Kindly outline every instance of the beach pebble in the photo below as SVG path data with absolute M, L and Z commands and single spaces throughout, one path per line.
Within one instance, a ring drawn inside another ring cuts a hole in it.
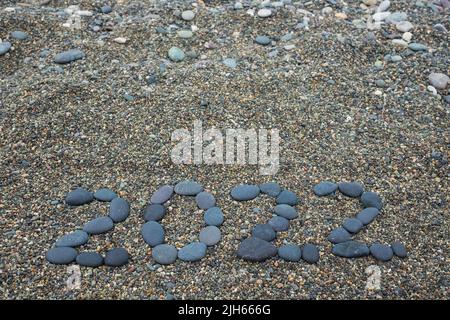
M 165 265 L 174 263 L 176 260 L 178 255 L 178 251 L 176 247 L 172 245 L 166 244 L 162 244 L 155 246 L 152 250 L 152 256 L 155 261 L 160 264 Z
M 223 60 L 223 64 L 228 67 L 233 69 L 237 67 L 237 63 L 235 59 L 231 58 L 227 58 Z
M 233 199 L 239 201 L 244 201 L 251 200 L 255 198 L 259 195 L 260 191 L 259 187 L 255 185 L 251 185 L 243 184 L 244 185 L 240 185 L 236 186 L 232 189 L 230 194 Z
M 153 247 L 163 243 L 164 241 L 165 233 L 163 228 L 158 222 L 154 221 L 148 221 L 143 225 L 141 229 L 141 233 L 145 242 L 151 246 Z
M 403 258 L 407 257 L 407 252 L 406 248 L 401 242 L 397 241 L 394 242 L 390 244 L 394 254 L 398 257 Z
M 410 43 L 408 46 L 409 49 L 413 51 L 425 51 L 427 50 L 427 46 L 423 44 L 417 43 L 413 42 L 415 43 Z
M 50 249 L 46 254 L 46 258 L 50 263 L 55 264 L 68 264 L 72 262 L 76 259 L 77 253 L 77 252 L 74 248 L 70 247 L 57 247 Z
M 402 39 L 407 42 L 410 42 L 412 40 L 413 34 L 409 32 L 405 32 L 402 36 Z
M 263 261 L 277 254 L 277 248 L 271 243 L 261 239 L 253 237 L 249 237 L 241 242 L 237 251 L 237 256 L 245 260 L 252 261 Z
M 346 218 L 343 223 L 343 227 L 349 232 L 354 234 L 358 232 L 362 229 L 363 225 L 361 221 L 355 218 Z
M 434 72 L 430 74 L 428 79 L 431 85 L 437 89 L 443 90 L 444 89 L 448 86 L 447 85 L 450 81 L 449 77 L 445 74 L 441 73 L 436 73 Z
M 388 245 L 386 245 L 375 243 L 370 246 L 370 253 L 378 260 L 383 261 L 387 261 L 391 260 L 393 256 L 393 252 L 392 248 Z
M 284 260 L 287 261 L 292 262 L 296 262 L 300 261 L 301 257 L 301 249 L 298 245 L 292 244 L 286 244 L 278 248 L 278 256 Z
M 219 229 L 215 226 L 208 226 L 204 228 L 200 231 L 200 233 L 199 238 L 200 242 L 204 243 L 208 246 L 212 246 L 216 244 L 220 241 L 221 237 L 221 233 Z
M 271 43 L 271 39 L 270 38 L 266 36 L 261 36 L 261 35 L 256 37 L 255 42 L 261 45 L 267 45 Z
M 385 20 L 386 22 L 392 24 L 396 24 L 400 22 L 405 21 L 407 18 L 407 14 L 404 12 L 392 12 Z
M 271 241 L 275 239 L 276 237 L 276 233 L 272 227 L 268 224 L 258 224 L 253 227 L 252 232 L 252 236 L 267 241 Z
M 382 1 L 379 5 L 377 9 L 377 12 L 383 12 L 387 10 L 390 6 L 390 4 L 391 4 L 389 0 L 385 0 L 383 1 Z
M 153 204 L 163 204 L 169 200 L 172 196 L 174 191 L 174 187 L 169 185 L 164 185 L 157 190 L 153 193 L 149 201 Z
M 115 267 L 119 267 L 124 265 L 128 263 L 129 257 L 129 255 L 126 249 L 122 248 L 115 248 L 110 250 L 106 253 L 104 261 L 105 265 Z
M 363 243 L 356 241 L 346 241 L 348 242 L 339 243 L 334 245 L 332 249 L 332 253 L 335 255 L 342 257 L 350 258 L 354 258 L 368 256 L 370 252 L 369 248 Z
M 285 204 L 280 204 L 276 206 L 275 205 L 274 211 L 277 215 L 285 218 L 289 220 L 290 220 L 294 219 L 298 217 L 298 214 L 295 208 L 289 205 Z
M 261 192 L 268 195 L 272 197 L 277 197 L 281 191 L 281 187 L 277 183 L 273 182 L 268 182 L 270 183 L 266 183 L 259 185 L 259 187 Z
M 185 10 L 187 11 L 183 11 L 181 14 L 182 19 L 186 21 L 190 21 L 194 19 L 195 17 L 195 13 L 191 10 Z
M 298 204 L 298 199 L 295 193 L 291 191 L 285 190 L 284 190 L 277 196 L 276 201 L 276 203 L 279 204 L 286 204 L 292 206 L 294 206 Z
M 81 266 L 92 267 L 98 267 L 102 265 L 103 265 L 104 260 L 102 256 L 99 253 L 95 252 L 83 252 L 79 254 L 78 254 L 76 258 L 76 262 Z
M 176 194 L 190 196 L 194 196 L 203 191 L 203 187 L 198 183 L 194 181 L 183 181 L 175 185 L 174 190 Z
M 331 231 L 331 232 L 327 238 L 327 240 L 331 242 L 332 243 L 338 243 L 345 242 L 351 240 L 351 235 L 347 230 L 342 227 L 339 227 L 335 229 Z
M 65 235 L 59 238 L 56 242 L 56 247 L 75 247 L 83 245 L 87 243 L 89 237 L 88 235 L 85 231 L 79 230 L 77 230 L 73 232 Z
M 112 12 L 112 7 L 108 5 L 105 5 L 101 7 L 101 12 L 104 14 L 108 14 Z
M 0 42 L 0 56 L 1 56 L 5 54 L 10 50 L 12 46 L 10 42 L 6 41 L 2 42 Z
M 185 59 L 186 56 L 183 50 L 179 48 L 175 47 L 171 47 L 168 52 L 168 56 L 170 59 L 171 60 L 175 62 L 179 62 Z
M 396 29 L 401 32 L 406 32 L 410 31 L 414 27 L 412 23 L 408 21 L 402 21 L 396 24 Z
M 146 222 L 151 221 L 158 221 L 162 219 L 164 217 L 166 210 L 164 206 L 160 204 L 149 204 L 144 210 L 144 219 Z
M 180 30 L 178 31 L 177 32 L 177 36 L 180 38 L 187 39 L 192 37 L 193 36 L 193 32 L 190 30 Z
M 76 49 L 72 49 L 72 50 L 65 51 L 57 54 L 54 58 L 54 62 L 58 64 L 67 64 L 80 59 L 83 59 L 85 56 L 84 52 L 80 50 Z
M 205 211 L 203 218 L 206 224 L 210 226 L 219 226 L 223 223 L 224 219 L 223 214 L 220 208 L 218 207 L 212 207 Z
M 370 207 L 374 207 L 378 209 L 380 211 L 383 205 L 381 197 L 376 193 L 374 192 L 364 192 L 361 197 L 361 202 L 364 208 Z
M 178 251 L 178 257 L 180 260 L 187 261 L 191 262 L 200 260 L 201 259 L 206 255 L 207 248 L 206 244 L 205 244 L 201 242 L 193 242 L 185 246 Z
M 268 222 L 269 225 L 277 232 L 287 231 L 289 227 L 289 220 L 283 217 L 279 216 L 274 216 L 276 217 L 272 217 Z
M 200 209 L 208 209 L 215 206 L 216 202 L 216 201 L 214 197 L 211 193 L 202 191 L 204 192 L 202 192 L 198 193 L 195 198 L 197 205 Z
M 318 196 L 324 196 L 329 195 L 333 193 L 337 190 L 337 184 L 330 182 L 325 182 L 320 182 L 319 184 L 315 185 L 313 189 L 314 193 Z
M 28 36 L 25 32 L 21 31 L 14 31 L 12 32 L 11 33 L 11 37 L 17 40 L 25 40 L 29 37 Z
M 360 184 L 356 182 L 342 182 L 338 184 L 338 188 L 341 193 L 347 196 L 352 197 L 360 197 L 363 192 L 363 186 Z
M 78 188 L 68 193 L 66 197 L 66 204 L 70 205 L 71 206 L 78 206 L 83 205 L 89 203 L 93 201 L 94 197 L 92 193 L 83 188 Z
M 86 223 L 83 228 L 83 231 L 87 232 L 88 234 L 95 235 L 101 234 L 109 231 L 113 229 L 114 225 L 113 220 L 109 217 L 101 217 L 94 219 Z
M 320 257 L 319 251 L 317 247 L 318 246 L 316 246 L 312 244 L 306 244 L 303 246 L 302 255 L 302 259 L 307 262 L 312 264 L 318 262 Z
M 122 198 L 117 197 L 112 200 L 110 204 L 109 213 L 110 218 L 116 223 L 124 221 L 129 215 L 130 209 L 129 202 Z
M 117 194 L 113 191 L 107 188 L 102 188 L 98 190 L 93 195 L 96 200 L 104 202 L 109 202 L 113 200 L 115 198 L 117 198 Z
M 371 223 L 379 214 L 379 210 L 376 208 L 373 207 L 369 207 L 364 209 L 358 213 L 356 218 L 362 222 L 364 224 L 362 225 L 367 225 Z
M 259 9 L 257 13 L 258 17 L 264 18 L 268 17 L 272 15 L 272 11 L 270 9 L 266 8 Z

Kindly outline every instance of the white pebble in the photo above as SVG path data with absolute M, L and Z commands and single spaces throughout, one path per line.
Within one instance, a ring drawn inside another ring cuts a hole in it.
M 433 95 L 437 95 L 437 91 L 436 88 L 430 85 L 427 87 L 427 90 L 433 94 Z
M 333 11 L 334 10 L 330 7 L 324 7 L 322 10 L 322 14 L 324 15 L 328 15 L 332 13 Z
M 406 42 L 410 42 L 412 40 L 413 34 L 409 32 L 405 32 L 402 36 L 402 39 L 406 41 Z
M 268 17 L 272 15 L 272 11 L 271 10 L 266 8 L 261 8 L 263 9 L 258 10 L 257 14 L 259 17 L 264 18 Z
M 413 24 L 408 21 L 403 21 L 396 24 L 397 31 L 398 30 L 402 32 L 407 32 L 411 30 L 413 28 Z
M 183 11 L 181 15 L 182 19 L 186 21 L 190 21 L 194 19 L 195 15 L 195 13 L 191 10 L 185 10 L 187 11 Z
M 386 19 L 391 13 L 389 12 L 378 12 L 373 15 L 373 19 L 376 21 L 382 21 Z
M 377 12 L 383 12 L 387 10 L 390 6 L 390 2 L 389 0 L 385 0 L 381 2 L 377 9 Z
M 123 37 L 118 37 L 112 40 L 115 42 L 121 44 L 123 44 L 127 42 L 127 39 Z

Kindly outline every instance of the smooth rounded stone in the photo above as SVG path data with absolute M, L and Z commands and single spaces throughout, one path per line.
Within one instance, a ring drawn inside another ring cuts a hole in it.
M 190 30 L 179 30 L 177 33 L 178 37 L 180 38 L 187 39 L 192 37 L 193 36 L 193 32 Z
M 194 196 L 203 191 L 203 187 L 198 183 L 194 181 L 183 181 L 175 185 L 174 190 L 176 194 L 190 196 Z
M 410 43 L 408 46 L 409 49 L 413 51 L 425 51 L 427 50 L 427 46 L 419 43 L 417 43 L 413 42 L 415 43 Z
M 111 202 L 109 210 L 109 215 L 112 220 L 116 223 L 124 221 L 129 216 L 130 208 L 128 201 L 122 198 L 114 198 Z
M 338 184 L 338 188 L 340 192 L 347 196 L 357 198 L 355 197 L 360 197 L 364 190 L 362 185 L 356 182 L 342 182 Z
M 93 201 L 94 197 L 92 193 L 83 188 L 78 188 L 68 193 L 66 197 L 66 203 L 69 205 L 74 206 L 78 206 L 83 205 L 89 203 Z
M 356 241 L 346 241 L 348 242 L 339 243 L 334 245 L 332 249 L 332 253 L 335 255 L 342 257 L 350 258 L 354 258 L 368 256 L 370 252 L 369 248 L 363 243 Z
M 178 251 L 178 258 L 181 260 L 191 262 L 197 261 L 201 259 L 206 255 L 207 247 L 203 242 L 193 242 L 185 246 Z
M 393 255 L 393 251 L 389 245 L 385 245 L 377 243 L 370 245 L 370 252 L 377 260 L 384 261 L 389 261 L 392 259 Z
M 318 262 L 320 257 L 319 251 L 317 247 L 318 246 L 316 246 L 312 244 L 306 244 L 303 246 L 302 255 L 303 260 L 309 263 L 313 264 Z
M 108 5 L 105 5 L 101 7 L 101 12 L 104 14 L 108 14 L 112 12 L 112 7 Z
M 237 63 L 235 59 L 231 58 L 227 58 L 223 60 L 223 64 L 230 68 L 234 68 L 233 69 L 237 67 Z
M 169 200 L 172 196 L 174 191 L 174 187 L 169 185 L 166 185 L 161 187 L 153 193 L 151 197 L 150 202 L 154 204 L 163 204 Z
M 46 254 L 46 258 L 50 263 L 55 264 L 68 264 L 72 262 L 76 259 L 77 253 L 78 255 L 77 250 L 71 247 L 55 247 L 49 250 L 48 250 Z
M 269 225 L 277 232 L 287 231 L 289 227 L 289 220 L 283 217 L 279 216 L 274 216 L 276 217 L 272 217 L 268 222 Z
M 346 218 L 343 223 L 343 227 L 349 232 L 354 234 L 358 232 L 362 229 L 363 225 L 361 221 L 359 219 L 355 218 Z
M 118 197 L 118 195 L 113 191 L 107 188 L 101 188 L 94 193 L 94 198 L 99 201 L 105 202 L 109 202 Z
M 5 54 L 10 50 L 12 46 L 10 42 L 6 41 L 0 43 L 0 56 Z
M 59 238 L 56 242 L 56 247 L 75 247 L 83 245 L 87 243 L 89 238 L 88 234 L 84 231 L 80 230 L 77 230 L 73 232 L 65 235 Z
M 212 207 L 205 211 L 203 218 L 206 224 L 210 226 L 219 226 L 223 223 L 224 219 L 223 213 L 219 207 Z
M 265 36 L 257 36 L 255 40 L 256 42 L 257 43 L 261 45 L 267 45 L 271 43 L 271 39 L 269 37 Z
M 94 235 L 96 235 L 104 233 L 113 229 L 114 225 L 113 220 L 109 217 L 99 217 L 88 222 L 84 225 L 83 230 L 89 234 Z
M 407 257 L 407 252 L 406 248 L 403 244 L 398 241 L 394 241 L 396 242 L 391 243 L 391 247 L 392 249 L 394 254 L 398 257 L 403 258 Z
M 124 265 L 128 263 L 129 257 L 129 255 L 126 249 L 122 248 L 115 248 L 110 250 L 106 253 L 104 261 L 105 265 L 115 267 L 119 267 Z
M 95 252 L 83 252 L 79 254 L 78 254 L 76 258 L 76 261 L 78 265 L 89 267 L 97 267 L 103 265 L 104 260 L 102 256 L 99 253 Z
M 385 20 L 386 22 L 392 24 L 396 24 L 400 22 L 405 21 L 407 18 L 407 14 L 404 12 L 392 12 Z
M 215 226 L 207 226 L 200 231 L 199 238 L 200 242 L 204 243 L 208 246 L 212 246 L 216 244 L 220 241 L 221 237 L 221 233 L 219 229 Z
M 261 192 L 268 195 L 272 197 L 276 197 L 280 194 L 281 190 L 281 188 L 277 183 L 273 182 L 268 182 L 270 183 L 266 183 L 259 185 L 259 187 Z
M 327 240 L 334 244 L 349 241 L 351 240 L 351 234 L 345 229 L 341 227 L 339 227 L 335 229 L 331 231 L 331 232 L 327 238 Z
M 241 242 L 237 251 L 237 256 L 245 260 L 252 261 L 263 261 L 267 259 L 276 255 L 277 253 L 277 248 L 271 243 L 256 237 L 249 237 Z
M 278 248 L 278 256 L 284 260 L 287 261 L 292 262 L 296 262 L 300 261 L 302 253 L 301 254 L 301 249 L 298 245 L 292 244 L 287 244 Z
M 17 40 L 25 40 L 29 37 L 28 36 L 25 32 L 21 31 L 14 31 L 12 32 L 11 33 L 11 37 Z
M 396 63 L 401 61 L 404 59 L 400 56 L 398 55 L 394 55 L 392 56 L 391 57 L 391 62 L 392 62 Z
M 405 41 L 401 39 L 392 39 L 392 44 L 399 47 L 404 48 L 408 47 L 408 42 Z
M 374 207 L 378 209 L 380 211 L 383 205 L 381 197 L 376 193 L 374 192 L 364 192 L 361 197 L 361 202 L 364 208 L 370 207 Z
M 378 215 L 379 214 L 379 210 L 378 209 L 373 207 L 369 207 L 364 209 L 358 213 L 356 218 L 362 222 L 364 224 L 362 225 L 367 225 L 371 223 Z
M 208 209 L 215 206 L 216 202 L 216 201 L 214 197 L 211 193 L 202 191 L 204 192 L 202 192 L 198 193 L 195 198 L 197 205 L 200 209 Z
M 83 59 L 85 56 L 84 52 L 80 50 L 76 49 L 70 49 L 72 50 L 65 51 L 57 54 L 54 59 L 54 62 L 58 64 L 67 64 L 80 59 Z
M 434 73 L 434 72 L 430 74 L 428 79 L 429 79 L 430 84 L 436 88 L 437 89 L 441 89 L 441 90 L 445 89 L 450 81 L 449 77 L 445 74 L 441 73 Z
M 406 32 L 410 31 L 414 27 L 412 23 L 408 21 L 402 21 L 396 24 L 396 29 L 401 32 Z
M 258 17 L 264 18 L 268 17 L 272 15 L 272 11 L 271 10 L 266 8 L 259 9 L 257 13 Z
M 390 4 L 391 4 L 389 0 L 385 0 L 383 1 L 382 1 L 379 5 L 377 9 L 377 12 L 383 12 L 387 10 L 390 6 Z
M 184 51 L 179 48 L 175 47 L 171 47 L 168 52 L 168 56 L 170 59 L 171 60 L 175 62 L 179 62 L 185 59 L 186 55 L 185 55 Z
M 329 195 L 333 193 L 337 190 L 338 187 L 337 184 L 330 182 L 325 182 L 327 181 L 323 182 L 318 183 L 320 184 L 315 185 L 313 189 L 314 193 L 318 196 L 324 196 Z
M 162 226 L 158 223 L 154 221 L 148 221 L 143 225 L 141 229 L 141 233 L 146 243 L 153 247 L 163 243 L 164 242 L 165 232 Z
M 388 17 L 390 16 L 390 12 L 377 12 L 372 16 L 374 20 L 380 22 L 378 21 L 382 21 L 384 20 Z
M 174 263 L 176 260 L 178 255 L 178 251 L 176 247 L 172 245 L 166 244 L 162 244 L 155 246 L 152 250 L 152 256 L 155 261 L 160 264 L 165 265 Z
M 280 204 L 276 206 L 275 205 L 274 211 L 277 215 L 285 218 L 289 220 L 290 220 L 294 219 L 298 217 L 298 214 L 295 208 L 289 205 L 285 204 Z
M 182 19 L 186 21 L 190 21 L 194 19 L 195 17 L 195 13 L 191 10 L 185 10 L 187 11 L 183 11 L 181 14 Z
M 162 219 L 164 217 L 166 210 L 164 206 L 160 204 L 149 204 L 144 210 L 144 219 L 146 222 L 149 221 L 158 221 Z
M 410 42 L 413 36 L 413 34 L 409 32 L 405 32 L 402 36 L 402 39 L 407 42 Z
M 276 233 L 272 227 L 268 224 L 258 224 L 253 227 L 252 232 L 252 236 L 267 241 L 271 241 L 275 239 L 276 237 Z
M 239 185 L 234 187 L 231 191 L 231 197 L 235 200 L 240 201 L 244 201 L 251 200 L 255 198 L 259 195 L 260 192 L 260 188 L 258 186 L 254 185 L 242 184 L 244 185 Z
M 284 190 L 277 196 L 276 203 L 279 204 L 286 204 L 292 206 L 294 206 L 298 204 L 298 199 L 295 193 L 291 191 L 285 190 Z

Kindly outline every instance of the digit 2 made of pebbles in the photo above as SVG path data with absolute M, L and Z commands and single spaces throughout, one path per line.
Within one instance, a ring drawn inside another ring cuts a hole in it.
M 242 184 L 237 186 L 232 189 L 230 194 L 233 199 L 237 201 L 246 201 L 255 199 L 262 193 L 274 198 L 276 202 L 274 210 L 275 215 L 266 224 L 258 224 L 253 227 L 251 236 L 241 242 L 237 251 L 237 256 L 245 260 L 258 262 L 263 261 L 276 255 L 286 261 L 297 262 L 302 259 L 309 263 L 316 263 L 319 259 L 319 252 L 316 246 L 312 244 L 305 244 L 302 248 L 295 244 L 286 244 L 277 249 L 272 242 L 276 238 L 277 232 L 288 231 L 290 220 L 297 219 L 298 215 L 295 207 L 298 203 L 298 199 L 295 193 L 287 190 L 282 190 L 280 186 L 275 182 L 272 182 L 259 185 Z
M 369 247 L 365 244 L 361 242 L 352 240 L 352 237 L 358 233 L 362 228 L 370 224 L 379 214 L 383 206 L 383 202 L 381 198 L 377 193 L 371 192 L 365 192 L 363 186 L 356 182 L 342 182 L 338 184 L 326 181 L 318 184 L 312 189 L 317 196 L 325 196 L 334 194 L 337 189 L 346 196 L 353 198 L 359 198 L 364 209 L 357 214 L 356 218 L 346 218 L 343 222 L 343 226 L 332 230 L 327 239 L 333 244 L 332 253 L 338 256 L 348 258 L 354 258 L 367 256 L 371 254 L 378 260 L 383 261 L 387 261 L 391 260 L 394 254 L 399 257 L 406 257 L 407 254 L 404 245 L 397 241 L 394 242 L 390 245 L 375 243 Z
M 213 246 L 221 240 L 221 233 L 218 227 L 223 223 L 223 215 L 221 209 L 216 206 L 216 200 L 212 194 L 204 191 L 203 187 L 198 183 L 194 181 L 184 181 L 177 183 L 174 187 L 170 185 L 164 185 L 152 194 L 149 205 L 144 210 L 144 220 L 147 222 L 142 226 L 141 231 L 144 241 L 152 247 L 152 256 L 155 261 L 160 264 L 172 264 L 178 259 L 191 262 L 200 260 L 206 255 L 208 246 Z M 181 196 L 188 196 L 195 197 L 195 202 L 200 209 L 205 210 L 204 217 L 204 221 L 207 226 L 200 230 L 199 241 L 191 242 L 178 250 L 175 246 L 165 243 L 165 231 L 162 225 L 158 221 L 162 220 L 166 212 L 165 203 L 171 199 L 174 193 Z
M 82 230 L 77 230 L 61 237 L 56 241 L 55 246 L 48 251 L 45 258 L 51 263 L 56 264 L 69 264 L 75 261 L 81 266 L 92 267 L 97 267 L 104 264 L 112 267 L 116 267 L 124 265 L 128 263 L 129 255 L 126 249 L 122 248 L 115 248 L 108 251 L 104 257 L 97 252 L 89 251 L 78 253 L 75 248 L 83 245 L 87 243 L 90 236 L 105 233 L 113 229 L 115 224 L 125 221 L 129 215 L 130 209 L 129 203 L 124 199 L 118 197 L 116 193 L 109 189 L 103 188 L 98 190 L 94 193 L 82 188 L 77 188 L 67 194 L 65 202 L 70 206 L 80 206 L 90 203 L 95 200 L 102 202 L 110 202 L 108 216 L 99 217 L 92 220 L 85 224 Z

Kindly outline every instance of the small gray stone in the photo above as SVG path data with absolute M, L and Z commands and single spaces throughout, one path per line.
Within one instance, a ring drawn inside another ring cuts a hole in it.
M 94 198 L 93 194 L 85 189 L 81 188 L 78 188 L 68 193 L 66 197 L 66 203 L 69 205 L 74 206 L 78 206 L 86 204 L 92 202 Z
M 395 24 L 406 20 L 407 18 L 407 14 L 404 12 L 393 12 L 385 19 L 386 23 Z
M 112 12 L 112 7 L 108 5 L 105 5 L 101 7 L 101 12 L 104 14 L 108 14 Z
M 176 260 L 178 255 L 178 251 L 176 247 L 172 245 L 166 244 L 162 244 L 155 246 L 152 250 L 152 256 L 155 261 L 160 264 L 165 265 L 174 263 Z
M 75 247 L 83 245 L 87 243 L 89 237 L 88 235 L 85 231 L 79 230 L 77 230 L 73 232 L 65 235 L 59 238 L 56 242 L 56 247 Z
M 199 238 L 200 242 L 204 243 L 208 246 L 212 246 L 216 244 L 220 241 L 221 237 L 221 233 L 219 229 L 215 226 L 208 226 L 204 228 L 200 231 L 200 233 Z
M 284 260 L 291 262 L 296 262 L 300 261 L 301 257 L 301 249 L 298 245 L 292 244 L 288 244 L 281 246 L 278 250 L 278 256 Z
M 283 190 L 277 197 L 276 202 L 278 204 L 286 204 L 292 206 L 294 206 L 298 204 L 298 199 L 295 193 L 287 190 Z
M 263 261 L 277 254 L 277 248 L 271 243 L 259 238 L 251 237 L 242 241 L 239 246 L 237 253 L 237 256 L 245 260 L 252 261 Z
M 259 185 L 259 187 L 261 192 L 268 195 L 272 197 L 276 197 L 280 194 L 281 190 L 281 188 L 277 183 L 273 182 L 268 182 L 270 183 L 266 183 Z
M 333 243 L 338 243 L 345 242 L 351 240 L 351 234 L 345 229 L 341 227 L 337 227 L 339 228 L 334 229 L 327 238 L 327 240 Z
M 85 56 L 84 52 L 80 50 L 76 49 L 72 49 L 72 50 L 65 51 L 57 54 L 54 59 L 54 62 L 58 64 L 67 64 L 80 59 L 83 59 Z
M 175 62 L 179 62 L 185 59 L 186 55 L 185 55 L 184 51 L 179 48 L 175 47 L 171 47 L 168 52 L 169 59 Z
M 347 196 L 356 198 L 357 197 L 361 196 L 364 190 L 362 185 L 356 182 L 342 182 L 338 184 L 338 188 L 340 192 Z
M 204 214 L 204 220 L 207 225 L 214 226 L 219 226 L 223 223 L 224 219 L 223 213 L 219 207 L 212 207 L 207 210 Z
M 376 208 L 370 207 L 364 209 L 357 214 L 357 219 L 361 221 L 364 225 L 368 225 L 369 224 L 378 216 L 379 212 L 380 211 Z
M 361 197 L 361 202 L 364 208 L 370 207 L 374 207 L 378 209 L 380 211 L 383 205 L 381 197 L 376 193 L 374 192 L 364 192 Z
M 272 217 L 268 222 L 269 225 L 277 232 L 287 231 L 289 227 L 289 220 L 286 219 L 286 218 L 279 216 L 274 216 L 276 217 Z
M 57 247 L 50 249 L 46 254 L 46 258 L 50 263 L 55 264 L 68 264 L 74 261 L 77 255 L 77 251 L 74 248 L 70 247 Z
M 186 21 L 190 21 L 194 19 L 195 15 L 195 13 L 194 12 L 190 10 L 185 10 L 187 11 L 183 11 L 181 14 L 182 19 Z
M 130 208 L 129 204 L 125 199 L 121 198 L 114 198 L 111 202 L 109 210 L 109 215 L 112 220 L 116 223 L 124 221 L 129 216 Z
M 154 204 L 163 204 L 169 200 L 172 197 L 174 190 L 173 186 L 168 185 L 164 185 L 166 186 L 163 186 L 153 193 L 151 197 L 150 202 Z
M 129 257 L 129 255 L 126 249 L 122 248 L 115 248 L 110 250 L 106 253 L 104 261 L 105 265 L 115 267 L 119 267 L 124 265 L 128 263 Z
M 160 204 L 150 204 L 145 208 L 144 213 L 144 219 L 146 222 L 149 221 L 158 221 L 162 219 L 164 217 L 166 210 L 164 206 Z
M 251 200 L 255 198 L 259 195 L 260 191 L 259 187 L 255 185 L 250 185 L 242 184 L 244 185 L 239 185 L 235 187 L 231 190 L 231 197 L 235 200 L 240 201 L 244 201 Z
M 203 191 L 203 187 L 198 183 L 194 181 L 182 181 L 184 182 L 179 182 L 176 186 L 175 184 L 174 192 L 180 195 L 194 196 Z
M 237 67 L 237 63 L 235 59 L 231 58 L 227 58 L 223 60 L 223 64 L 228 67 L 233 69 Z
M 311 244 L 306 244 L 303 246 L 302 255 L 303 260 L 311 264 L 316 263 L 319 261 L 320 256 L 318 248 L 315 245 Z
M 257 36 L 255 40 L 256 42 L 257 43 L 261 45 L 267 45 L 271 43 L 271 39 L 269 37 L 265 36 Z
M 373 257 L 374 256 L 377 260 L 384 261 L 388 261 L 392 259 L 393 255 L 393 251 L 389 245 L 385 245 L 376 243 L 370 246 L 370 251 Z
M 447 85 L 450 81 L 449 77 L 445 74 L 441 73 L 434 73 L 434 72 L 429 75 L 429 83 L 437 89 L 444 90 L 447 86 Z
M 413 51 L 425 51 L 427 50 L 427 46 L 419 43 L 410 43 L 408 46 L 409 49 Z
M 193 242 L 185 246 L 178 251 L 178 257 L 180 260 L 187 261 L 191 262 L 200 260 L 201 259 L 206 255 L 207 248 L 206 244 L 205 244 L 201 242 Z
M 259 238 L 266 241 L 271 241 L 275 239 L 276 237 L 276 233 L 272 227 L 268 224 L 258 224 L 253 227 L 252 234 L 253 237 Z
M 21 31 L 14 31 L 12 32 L 11 33 L 11 37 L 17 40 L 25 40 L 29 37 L 28 36 L 25 32 Z
M 83 230 L 89 234 L 94 235 L 101 234 L 111 230 L 114 226 L 113 220 L 109 217 L 99 217 L 88 222 L 84 225 Z
M 289 205 L 285 204 L 280 204 L 276 206 L 275 205 L 274 211 L 277 215 L 285 218 L 289 220 L 290 220 L 294 219 L 298 217 L 298 214 L 295 208 Z
M 354 234 L 360 231 L 363 226 L 362 222 L 359 219 L 355 218 L 346 218 L 343 223 L 343 227 L 348 231 Z
M 370 252 L 368 246 L 360 242 L 356 241 L 346 241 L 348 242 L 339 243 L 334 245 L 332 249 L 332 253 L 335 255 L 342 257 L 351 258 L 355 258 L 359 257 L 368 256 Z
M 105 202 L 109 202 L 118 197 L 118 195 L 113 191 L 107 188 L 101 188 L 94 193 L 94 198 L 98 200 L 99 201 Z
M 204 192 L 202 192 L 198 193 L 195 198 L 197 205 L 200 209 L 208 209 L 215 206 L 216 202 L 216 201 L 214 197 L 211 193 L 202 191 Z
M 10 42 L 6 41 L 0 43 L 0 56 L 1 56 L 5 54 L 10 50 L 12 46 Z
M 320 184 L 315 185 L 313 189 L 314 193 L 318 196 L 324 196 L 329 195 L 333 193 L 337 190 L 337 184 L 330 182 L 325 181 L 323 182 L 318 183 Z
M 104 260 L 102 256 L 99 253 L 95 252 L 82 252 L 76 257 L 76 261 L 79 265 L 89 267 L 97 267 L 103 265 Z
M 163 243 L 164 242 L 165 232 L 162 226 L 158 223 L 154 221 L 149 221 L 144 224 L 141 229 L 141 233 L 146 243 L 153 247 Z
M 394 254 L 398 257 L 403 258 L 407 257 L 407 252 L 406 248 L 403 244 L 398 241 L 394 241 L 396 242 L 391 243 L 391 247 L 392 249 Z

